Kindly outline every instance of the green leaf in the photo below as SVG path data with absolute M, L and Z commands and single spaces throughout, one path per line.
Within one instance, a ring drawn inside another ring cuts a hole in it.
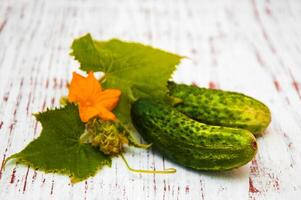
M 43 129 L 40 136 L 29 144 L 25 149 L 20 152 L 9 157 L 8 160 L 15 159 L 19 162 L 44 171 L 49 172 L 65 174 L 70 176 L 72 181 L 75 182 L 83 180 L 91 176 L 95 175 L 96 172 L 105 165 L 111 165 L 111 158 L 102 153 L 88 144 L 80 144 L 79 139 L 85 129 L 85 125 L 80 121 L 77 105 L 69 104 L 62 108 L 54 110 L 49 110 L 43 113 L 40 113 L 36 115 L 37 120 L 41 122 Z
M 75 39 L 72 45 L 72 54 L 80 63 L 80 68 L 85 71 L 101 71 L 105 73 L 105 80 L 103 84 L 104 88 L 119 88 L 122 92 L 122 96 L 118 107 L 114 110 L 119 120 L 125 124 L 130 124 L 130 106 L 132 101 L 141 97 L 164 98 L 167 93 L 167 82 L 170 78 L 177 65 L 183 57 L 148 46 L 132 42 L 125 42 L 115 39 L 107 41 L 93 41 L 92 36 L 88 34 L 76 40 Z

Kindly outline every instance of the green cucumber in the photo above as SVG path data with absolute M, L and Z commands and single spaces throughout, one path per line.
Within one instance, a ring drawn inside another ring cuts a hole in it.
M 258 135 L 264 131 L 268 126 L 271 120 L 271 114 L 267 106 L 261 102 L 253 98 L 240 93 L 225 91 L 214 89 L 199 88 L 199 87 L 182 84 L 177 84 L 173 82 L 169 82 L 168 85 L 169 91 L 169 95 L 181 99 L 182 103 L 176 104 L 175 108 L 181 112 L 198 121 L 212 125 L 241 128 L 251 131 L 254 135 Z
M 252 133 L 247 130 L 242 129 L 207 125 L 196 121 L 188 117 L 167 104 L 147 99 L 140 99 L 132 104 L 131 113 L 132 121 L 137 130 L 147 142 L 152 143 L 153 147 L 171 160 L 184 166 L 198 170 L 209 170 L 213 171 L 222 170 L 227 170 L 239 167 L 249 162 L 255 155 L 257 151 L 257 145 L 256 140 Z

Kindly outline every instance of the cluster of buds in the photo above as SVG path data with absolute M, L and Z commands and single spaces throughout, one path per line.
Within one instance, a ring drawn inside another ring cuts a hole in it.
M 114 156 L 118 155 L 124 151 L 124 146 L 128 145 L 127 133 L 118 123 L 111 121 L 104 121 L 100 119 L 95 118 L 90 120 L 89 121 L 86 125 L 86 129 L 85 133 L 81 136 L 81 139 L 80 139 L 82 143 L 89 143 L 93 146 L 97 148 L 105 154 Z

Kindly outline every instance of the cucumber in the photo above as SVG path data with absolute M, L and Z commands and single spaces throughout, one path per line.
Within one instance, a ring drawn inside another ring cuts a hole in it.
M 198 170 L 208 170 L 212 171 L 223 170 L 228 170 L 239 167 L 249 162 L 255 155 L 257 151 L 257 145 L 256 140 L 252 133 L 247 130 L 242 129 L 207 125 L 196 121 L 188 117 L 166 103 L 157 102 L 147 99 L 140 99 L 132 104 L 131 113 L 132 121 L 137 130 L 147 142 L 152 143 L 152 146 L 168 158 L 173 161 L 187 167 Z
M 253 98 L 240 93 L 225 91 L 214 89 L 199 88 L 199 87 L 182 84 L 177 84 L 173 82 L 169 82 L 168 85 L 169 91 L 169 95 L 181 99 L 183 103 L 176 104 L 175 108 L 181 112 L 196 120 L 207 124 L 247 129 L 257 136 L 261 134 L 268 126 L 271 120 L 271 113 L 267 106 L 261 102 Z

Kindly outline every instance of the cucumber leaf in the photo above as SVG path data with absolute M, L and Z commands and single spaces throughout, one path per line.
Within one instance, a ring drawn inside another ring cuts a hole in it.
M 65 174 L 70 176 L 72 182 L 81 181 L 91 176 L 95 175 L 96 172 L 105 165 L 111 165 L 111 158 L 88 144 L 82 144 L 78 141 L 85 129 L 85 124 L 79 119 L 78 107 L 72 104 L 69 104 L 64 107 L 59 109 L 51 110 L 36 115 L 36 119 L 41 122 L 43 129 L 40 136 L 29 144 L 24 150 L 9 157 L 8 160 L 15 159 L 19 162 L 44 171 L 48 172 Z
M 125 125 L 130 125 L 130 108 L 131 102 L 141 97 L 164 98 L 167 93 L 167 82 L 170 78 L 177 65 L 183 57 L 181 56 L 148 46 L 143 45 L 139 43 L 129 42 L 125 42 L 117 39 L 113 39 L 108 41 L 94 41 L 89 33 L 81 38 L 75 39 L 72 45 L 72 50 L 71 54 L 79 61 L 81 69 L 87 72 L 92 71 L 96 72 L 101 71 L 105 73 L 105 79 L 103 83 L 103 88 L 118 88 L 123 92 L 119 103 L 117 107 L 114 111 L 120 121 Z

